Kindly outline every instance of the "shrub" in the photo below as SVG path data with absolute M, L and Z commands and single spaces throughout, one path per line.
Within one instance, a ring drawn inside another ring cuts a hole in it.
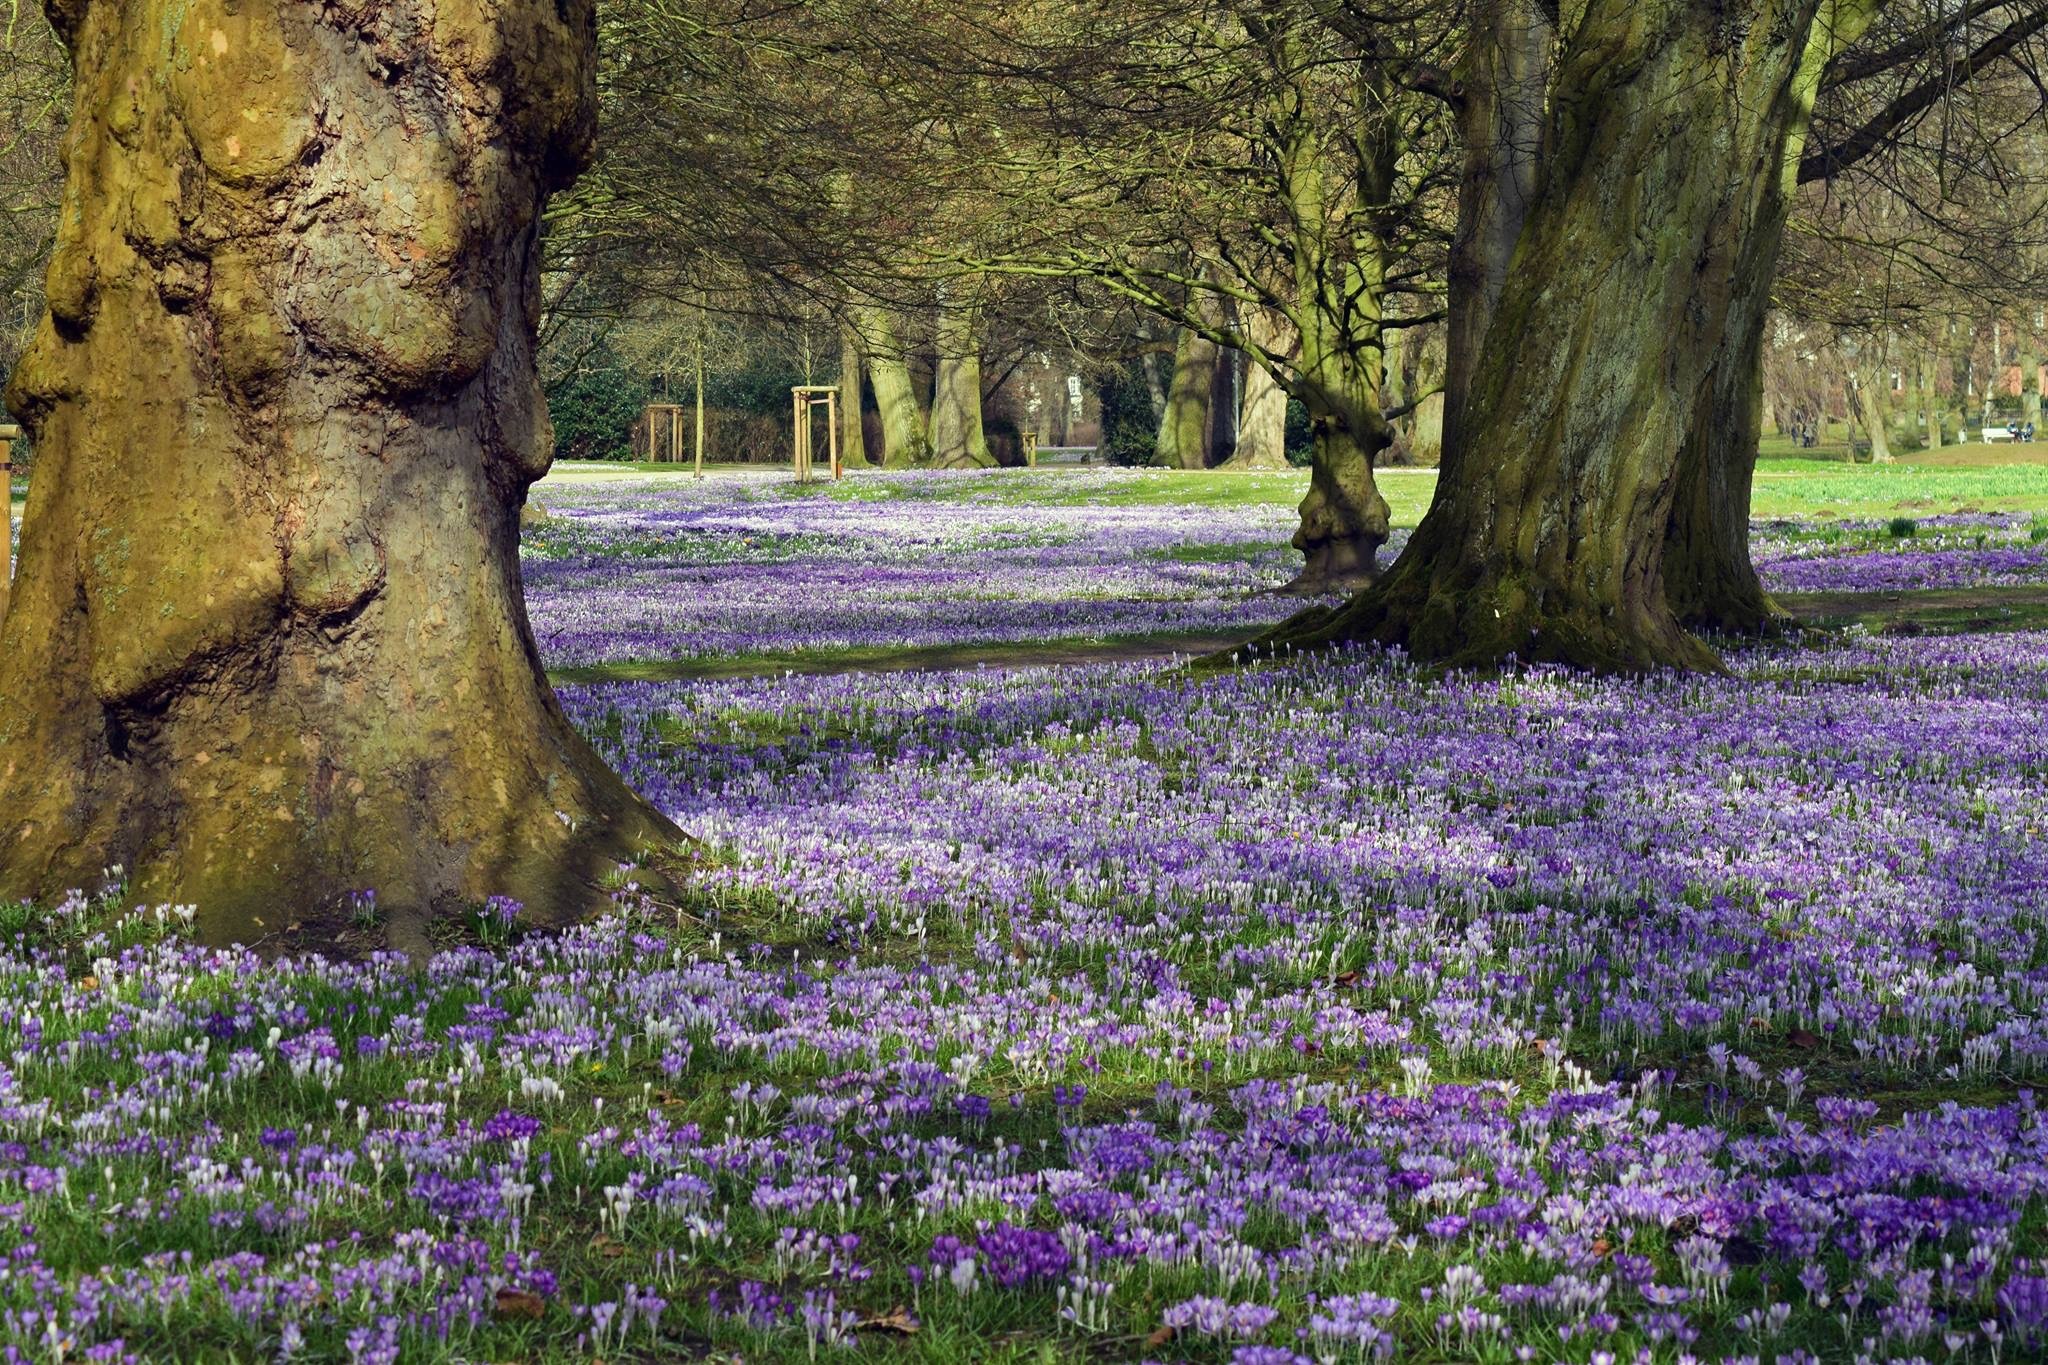
M 1910 538 L 1917 535 L 1918 525 L 1914 519 L 1907 517 L 1894 517 L 1888 524 L 1888 531 L 1891 537 L 1898 539 Z

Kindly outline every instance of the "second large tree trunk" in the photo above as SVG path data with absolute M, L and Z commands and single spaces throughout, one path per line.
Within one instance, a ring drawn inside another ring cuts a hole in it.
M 588 0 L 512 0 L 484 10 L 385 0 L 342 11 L 312 3 L 236 4 L 229 0 L 94 0 L 58 8 L 77 73 L 63 228 L 49 272 L 49 314 L 15 376 L 9 401 L 37 435 L 38 465 L 17 594 L 0 647 L 0 895 L 51 899 L 119 862 L 133 879 L 130 902 L 190 902 L 208 939 L 254 938 L 293 927 L 330 938 L 352 891 L 374 890 L 400 946 L 425 947 L 425 922 L 502 892 L 557 923 L 602 902 L 599 879 L 621 859 L 678 833 L 623 785 L 570 727 L 546 683 L 524 609 L 517 557 L 518 512 L 553 443 L 533 364 L 542 199 L 587 157 L 593 128 L 593 14 Z
M 1359 638 L 1401 645 L 1416 657 L 1489 665 L 1512 657 L 1614 669 L 1719 666 L 1714 654 L 1679 625 L 1664 598 L 1663 555 L 1680 451 L 1722 336 L 1743 232 L 1776 174 L 1790 91 L 1813 22 L 1816 0 L 1699 6 L 1680 0 L 1592 0 L 1558 64 L 1544 184 L 1526 219 L 1465 409 L 1464 443 L 1487 459 L 1454 460 L 1418 533 L 1383 582 L 1334 615 L 1299 620 L 1280 632 L 1285 639 Z

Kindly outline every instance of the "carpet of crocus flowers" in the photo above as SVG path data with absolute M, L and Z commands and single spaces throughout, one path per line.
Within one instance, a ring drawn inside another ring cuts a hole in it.
M 1083 470 L 863 473 L 844 486 L 798 488 L 784 474 L 727 472 L 700 482 L 682 478 L 588 480 L 542 490 L 551 517 L 528 535 L 524 570 L 533 625 L 547 663 L 557 667 L 912 647 L 941 648 L 1180 636 L 1249 637 L 1299 609 L 1299 600 L 1272 595 L 1300 566 L 1287 544 L 1297 522 L 1291 494 L 1217 505 L 1166 505 L 1128 499 L 1162 480 L 1157 471 L 1099 468 Z M 2048 522 L 1996 513 L 1930 516 L 1900 536 L 1884 522 L 1773 523 L 1759 528 L 1755 550 L 1767 587 L 1780 592 L 1946 589 L 2048 583 Z M 1389 560 L 1406 541 L 1403 528 L 1382 552 Z M 1287 491 L 1296 475 L 1260 476 Z
M 433 961 L 263 957 L 191 944 L 183 909 L 128 905 L 118 875 L 46 912 L 0 908 L 0 1359 L 15 1361 L 1143 1360 L 1272 1365 L 1367 1361 L 2026 1361 L 2048 1352 L 2048 1130 L 2034 1092 L 2048 1076 L 2048 634 L 1880 637 L 1854 633 L 1735 652 L 1731 677 L 1606 681 L 1549 669 L 1441 679 L 1365 650 L 1203 673 L 1148 663 L 563 687 L 568 713 L 624 775 L 703 841 L 679 897 L 618 871 L 613 915 L 566 933 L 526 932 L 520 905 L 491 901 Z M 1762 529 L 1766 564 L 2035 548 L 2027 522 Z M 608 508 L 601 490 L 549 528 L 664 567 L 700 507 Z M 765 507 L 815 565 L 890 534 L 872 504 Z M 924 509 L 934 554 L 1003 555 L 999 507 L 976 499 Z M 1255 544 L 1253 512 L 1174 508 L 1182 544 Z M 1058 532 L 1074 555 L 1144 534 L 1084 506 Z

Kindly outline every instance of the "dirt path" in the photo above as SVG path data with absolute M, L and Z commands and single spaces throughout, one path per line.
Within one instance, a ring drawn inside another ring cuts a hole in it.
M 710 659 L 634 662 L 553 669 L 548 674 L 555 683 L 709 680 L 771 676 L 784 673 L 819 674 L 1032 667 L 1150 661 L 1187 658 L 1234 649 L 1254 636 L 1164 635 L 1096 641 L 1027 642 L 898 649 L 865 649 L 816 654 L 772 654 Z
M 1957 589 L 1908 590 L 1872 593 L 1832 592 L 1778 595 L 1778 602 L 1803 620 L 1818 626 L 1864 625 L 1875 630 L 1896 633 L 2023 630 L 2048 627 L 2048 583 Z

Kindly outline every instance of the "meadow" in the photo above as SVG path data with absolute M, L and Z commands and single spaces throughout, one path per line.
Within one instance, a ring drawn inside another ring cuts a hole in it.
M 571 470 L 545 483 L 523 558 L 535 631 L 568 713 L 624 775 L 700 840 L 679 896 L 621 867 L 611 917 L 565 934 L 526 933 L 520 906 L 496 901 L 447 926 L 440 956 L 267 956 L 192 945 L 179 908 L 129 905 L 116 870 L 51 913 L 0 908 L 0 1336 L 7 1360 L 723 1361 L 1610 1361 L 2031 1360 L 2048 1344 L 2048 864 L 2048 636 L 2012 613 L 2048 588 L 2048 466 L 1846 468 L 1767 461 L 1755 547 L 1768 581 L 1797 600 L 1870 601 L 1883 622 L 1730 648 L 1731 676 L 1602 680 L 1550 669 L 1442 676 L 1363 650 L 1196 673 L 1163 655 L 1279 621 L 1298 478 L 1104 470 L 862 476 L 804 490 L 763 472 L 705 479 Z M 1412 526 L 1430 475 L 1389 474 L 1398 520 Z M 369 887 L 353 895 L 366 934 L 380 914 Z

